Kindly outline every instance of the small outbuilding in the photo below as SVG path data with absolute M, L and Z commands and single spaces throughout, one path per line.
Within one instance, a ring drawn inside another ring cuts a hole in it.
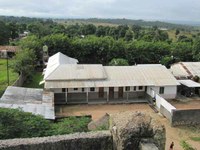
M 0 58 L 5 58 L 9 57 L 9 58 L 14 56 L 15 54 L 19 49 L 19 47 L 17 46 L 0 46 Z

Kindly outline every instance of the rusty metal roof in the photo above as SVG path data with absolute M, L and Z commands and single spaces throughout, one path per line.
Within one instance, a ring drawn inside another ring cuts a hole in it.
M 18 50 L 19 50 L 19 46 L 0 46 L 0 51 L 4 51 L 15 52 Z
M 200 76 L 200 62 L 178 62 L 180 63 L 173 64 L 170 69 L 170 70 L 174 76 L 179 77 L 184 77 L 197 76 L 195 75 Z

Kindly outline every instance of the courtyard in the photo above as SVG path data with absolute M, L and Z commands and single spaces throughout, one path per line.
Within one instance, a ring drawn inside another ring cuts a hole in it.
M 166 130 L 166 149 L 169 149 L 169 146 L 173 140 L 175 144 L 174 150 L 182 150 L 182 148 L 180 145 L 180 141 L 183 140 L 187 141 L 190 144 L 195 148 L 199 148 L 200 146 L 200 142 L 198 141 L 193 141 L 192 142 L 191 137 L 199 137 L 200 133 L 200 127 L 196 126 L 184 127 L 171 127 L 169 121 L 160 114 L 159 113 L 155 113 L 154 111 L 148 104 L 144 103 L 137 103 L 133 104 L 109 104 L 101 105 L 103 104 L 95 105 L 57 105 L 55 109 L 56 109 L 56 115 L 59 116 L 66 116 L 64 117 L 71 116 L 76 116 L 91 115 L 93 120 L 97 120 L 107 113 L 110 114 L 114 114 L 119 112 L 130 111 L 139 111 L 144 112 L 148 114 L 159 121 L 165 126 Z M 192 104 L 195 105 L 195 103 Z M 197 106 L 200 107 L 200 105 Z M 178 107 L 178 102 L 177 105 Z

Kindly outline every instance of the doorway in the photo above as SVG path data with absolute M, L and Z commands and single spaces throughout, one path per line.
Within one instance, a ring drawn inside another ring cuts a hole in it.
M 103 98 L 104 96 L 104 88 L 103 87 L 99 87 L 99 98 Z
M 113 99 L 114 97 L 114 87 L 109 87 L 109 99 Z
M 123 87 L 119 87 L 118 90 L 118 98 L 123 98 Z

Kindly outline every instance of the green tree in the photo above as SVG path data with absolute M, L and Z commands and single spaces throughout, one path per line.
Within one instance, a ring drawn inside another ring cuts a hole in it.
M 19 46 L 23 49 L 29 49 L 33 50 L 34 54 L 35 53 L 37 60 L 38 61 L 42 60 L 42 48 L 44 45 L 41 40 L 42 39 L 40 39 L 35 35 L 31 35 L 33 36 L 29 36 L 25 38 L 24 37 L 21 41 L 20 39 Z
M 133 34 L 131 30 L 127 30 L 125 36 L 125 40 L 127 41 L 131 41 L 133 38 Z
M 22 74 L 27 77 L 31 77 L 33 72 L 34 72 L 35 64 L 36 57 L 34 51 L 30 49 L 24 49 L 22 50 L 21 50 L 17 52 L 14 60 L 11 66 L 15 72 L 20 73 L 18 74 Z
M 107 30 L 106 27 L 102 26 L 98 26 L 95 34 L 97 34 L 95 35 L 99 37 L 102 36 L 106 36 L 106 35 Z
M 49 55 L 52 55 L 58 52 L 61 52 L 69 56 L 73 57 L 74 55 L 73 56 L 73 51 L 71 51 L 72 49 L 70 48 L 71 44 L 70 44 L 71 42 L 67 35 L 61 34 L 52 34 L 47 36 L 46 36 L 41 39 L 43 44 L 48 46 Z
M 4 22 L 0 21 L 0 45 L 4 45 L 9 43 L 9 41 L 10 35 L 9 37 L 10 33 L 9 35 L 9 30 L 7 26 L 6 26 Z
M 18 31 L 18 27 L 16 23 L 11 23 L 13 22 L 9 23 L 8 22 L 7 26 L 9 30 L 10 33 L 10 37 L 13 39 L 17 38 L 19 36 Z
M 200 61 L 200 37 L 198 38 L 196 38 L 193 45 L 193 57 L 195 61 Z
M 183 42 L 175 42 L 177 43 L 172 43 L 171 46 L 171 55 L 175 58 L 176 58 L 177 61 L 193 61 L 192 46 L 192 44 L 191 43 Z
M 131 28 L 134 33 L 134 38 L 137 39 L 139 38 L 141 29 L 142 29 L 142 27 L 138 25 L 132 25 L 132 27 Z
M 176 29 L 175 33 L 176 37 L 179 33 L 180 35 L 180 30 L 178 29 Z
M 109 65 L 112 66 L 128 66 L 129 65 L 127 60 L 122 58 L 114 58 L 110 61 Z
M 167 66 L 165 67 L 170 68 L 170 65 L 175 62 L 172 61 L 174 60 L 172 56 L 166 56 L 162 58 L 160 62 L 161 64 Z
M 84 35 L 90 35 L 95 34 L 96 30 L 96 26 L 95 26 L 92 24 L 85 24 L 87 25 L 82 25 L 80 31 L 81 29 L 81 34 Z

